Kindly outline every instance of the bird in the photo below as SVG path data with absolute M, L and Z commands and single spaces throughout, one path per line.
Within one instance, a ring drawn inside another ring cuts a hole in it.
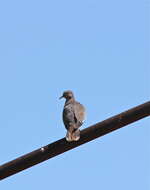
M 68 91 L 64 91 L 62 96 L 58 99 L 64 98 L 66 99 L 63 110 L 63 115 L 62 113 L 63 118 L 63 122 L 67 131 L 66 138 L 67 141 L 69 142 L 74 141 L 78 141 L 80 138 L 80 132 L 79 128 L 81 127 L 84 122 L 86 113 L 85 112 L 85 107 L 83 105 L 76 101 L 73 92 L 70 90 L 66 90 Z

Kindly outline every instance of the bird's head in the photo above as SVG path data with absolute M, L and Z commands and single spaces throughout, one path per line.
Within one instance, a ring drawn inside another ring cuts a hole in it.
M 63 95 L 58 99 L 65 98 L 67 100 L 74 98 L 73 92 L 69 90 L 65 91 L 64 90 Z

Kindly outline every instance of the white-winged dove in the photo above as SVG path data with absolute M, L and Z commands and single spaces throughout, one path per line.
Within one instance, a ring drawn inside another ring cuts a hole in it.
M 71 141 L 78 141 L 80 138 L 80 133 L 79 126 L 80 128 L 83 123 L 85 118 L 85 110 L 84 106 L 75 100 L 74 96 L 72 91 L 68 90 L 67 92 L 66 90 L 60 98 L 65 98 L 66 100 L 63 111 L 63 120 L 66 130 L 67 128 L 66 140 L 70 142 Z

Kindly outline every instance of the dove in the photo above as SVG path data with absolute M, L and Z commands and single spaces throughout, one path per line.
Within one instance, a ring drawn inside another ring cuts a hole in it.
M 63 122 L 67 131 L 66 138 L 67 141 L 69 142 L 74 141 L 78 141 L 80 138 L 80 129 L 79 129 L 82 125 L 85 119 L 85 115 L 86 115 L 84 106 L 75 100 L 75 99 L 74 95 L 72 91 L 68 90 L 67 92 L 66 90 L 60 98 L 64 98 L 66 99 L 65 104 L 63 110 Z

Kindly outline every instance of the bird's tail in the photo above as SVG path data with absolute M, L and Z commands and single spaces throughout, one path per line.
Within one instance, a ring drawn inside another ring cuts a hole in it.
M 74 141 L 78 141 L 80 138 L 80 130 L 79 129 L 75 129 L 75 130 L 71 132 L 68 130 L 66 136 L 66 140 L 69 142 Z

